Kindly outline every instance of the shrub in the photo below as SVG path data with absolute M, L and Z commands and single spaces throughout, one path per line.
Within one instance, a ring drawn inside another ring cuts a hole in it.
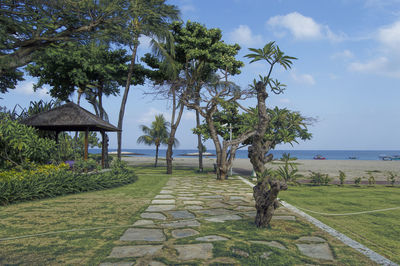
M 398 176 L 394 173 L 390 171 L 389 170 L 386 174 L 388 183 L 392 185 L 393 186 L 394 186 L 396 179 Z
M 354 179 L 354 181 L 355 185 L 359 186 L 361 182 L 362 178 L 360 177 L 358 177 Z
M 133 171 L 125 166 L 122 162 L 118 164 L 114 164 L 112 169 L 106 172 L 86 173 L 79 173 L 68 170 L 69 166 L 65 165 L 56 170 L 39 171 L 26 173 L 24 169 L 21 174 L 16 174 L 8 178 L 4 178 L 0 179 L 0 205 L 4 205 L 16 202 L 32 200 L 82 192 L 105 189 L 119 186 L 135 182 L 137 178 Z
M 369 174 L 368 181 L 369 186 L 370 185 L 374 185 L 375 183 L 375 177 L 371 174 Z
M 328 185 L 331 180 L 331 179 L 328 174 L 324 174 L 317 172 L 310 171 L 311 173 L 310 175 L 311 183 L 315 185 Z
M 92 159 L 84 160 L 81 159 L 79 160 L 74 161 L 72 169 L 73 169 L 73 171 L 80 173 L 85 172 L 98 171 L 102 168 L 101 167 L 96 161 Z
M 343 171 L 339 170 L 339 177 L 340 185 L 343 186 L 346 178 L 346 175 Z
M 7 114 L 1 113 L 0 116 L 0 168 L 7 169 L 18 166 L 23 166 L 32 162 L 40 164 L 47 163 L 52 160 L 54 160 L 57 155 L 57 147 L 55 141 L 44 138 L 40 138 L 35 129 L 24 125 L 12 120 Z

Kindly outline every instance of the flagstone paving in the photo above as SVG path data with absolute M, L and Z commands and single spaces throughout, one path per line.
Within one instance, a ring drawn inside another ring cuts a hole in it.
M 231 226 L 235 223 L 244 222 L 247 226 L 252 224 L 256 213 L 252 196 L 252 189 L 241 181 L 233 178 L 222 182 L 209 178 L 181 177 L 171 177 L 165 186 L 153 200 L 146 210 L 138 218 L 131 227 L 125 231 L 115 245 L 106 261 L 99 265 L 162 265 L 194 263 L 201 264 L 212 264 L 226 261 L 233 265 L 240 265 L 240 259 L 247 259 L 252 256 L 251 251 L 243 247 L 241 242 L 246 241 L 250 247 L 256 244 L 257 256 L 258 260 L 270 263 L 273 255 L 288 252 L 311 259 L 311 264 L 319 264 L 319 262 L 336 264 L 334 256 L 328 241 L 307 232 L 297 239 L 291 239 L 290 242 L 279 239 L 262 239 L 250 234 L 243 236 L 241 241 L 235 242 L 233 237 L 217 231 L 210 231 L 211 226 L 221 226 L 228 222 Z M 282 207 L 277 210 L 272 222 L 286 225 L 291 228 L 296 228 L 295 224 L 303 221 L 288 210 Z M 229 243 L 226 253 L 214 254 L 218 243 Z

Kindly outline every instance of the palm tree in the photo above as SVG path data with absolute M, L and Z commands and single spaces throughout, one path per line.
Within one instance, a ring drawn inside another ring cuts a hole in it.
M 140 136 L 137 140 L 139 144 L 143 143 L 150 146 L 155 144 L 156 148 L 155 167 L 157 167 L 159 147 L 162 144 L 167 145 L 169 139 L 170 133 L 168 128 L 170 127 L 170 123 L 166 121 L 163 115 L 155 115 L 155 121 L 152 122 L 151 127 L 148 127 L 142 124 L 140 127 L 145 135 Z M 175 138 L 175 147 L 178 143 L 178 140 Z
M 170 22 L 179 18 L 179 9 L 174 5 L 167 5 L 164 0 L 130 0 L 127 10 L 129 25 L 128 23 L 126 34 L 121 34 L 123 40 L 121 41 L 129 46 L 132 52 L 131 63 L 129 69 L 125 87 L 120 108 L 118 123 L 118 128 L 122 130 L 125 108 L 133 74 L 137 50 L 140 43 L 139 38 L 142 36 L 146 36 L 154 39 L 165 40 L 169 33 L 169 24 Z M 117 132 L 118 150 L 118 158 L 121 158 L 122 136 L 122 132 Z

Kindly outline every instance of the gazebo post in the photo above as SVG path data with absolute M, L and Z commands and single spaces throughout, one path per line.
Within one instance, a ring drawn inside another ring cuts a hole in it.
M 103 130 L 101 130 L 102 141 L 101 162 L 102 169 L 106 168 L 105 167 L 105 144 L 106 146 L 105 131 Z
M 89 128 L 86 128 L 85 135 L 85 141 L 84 146 L 85 144 L 84 150 L 85 148 L 84 153 L 84 160 L 86 161 L 88 158 L 88 142 L 89 132 Z

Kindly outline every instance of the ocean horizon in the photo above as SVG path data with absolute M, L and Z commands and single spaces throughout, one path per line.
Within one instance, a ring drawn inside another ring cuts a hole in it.
M 381 160 L 380 156 L 384 155 L 388 156 L 399 155 L 400 151 L 398 150 L 271 150 L 270 153 L 272 153 L 275 159 L 281 158 L 284 153 L 290 153 L 291 157 L 295 157 L 302 160 L 313 160 L 314 156 L 320 155 L 328 160 Z M 122 151 L 136 153 L 142 155 L 130 155 L 134 156 L 155 157 L 155 149 L 122 149 Z M 195 149 L 174 149 L 173 153 L 173 157 L 188 157 L 183 154 L 191 153 L 195 153 L 198 151 Z M 238 150 L 236 154 L 236 158 L 248 158 L 248 153 L 247 149 L 245 150 Z M 97 154 L 101 153 L 101 149 L 95 148 L 90 148 L 89 153 Z M 159 149 L 159 157 L 166 157 L 166 149 Z M 206 150 L 210 153 L 215 154 L 215 150 Z M 109 152 L 118 150 L 116 149 L 111 149 L 110 147 Z

